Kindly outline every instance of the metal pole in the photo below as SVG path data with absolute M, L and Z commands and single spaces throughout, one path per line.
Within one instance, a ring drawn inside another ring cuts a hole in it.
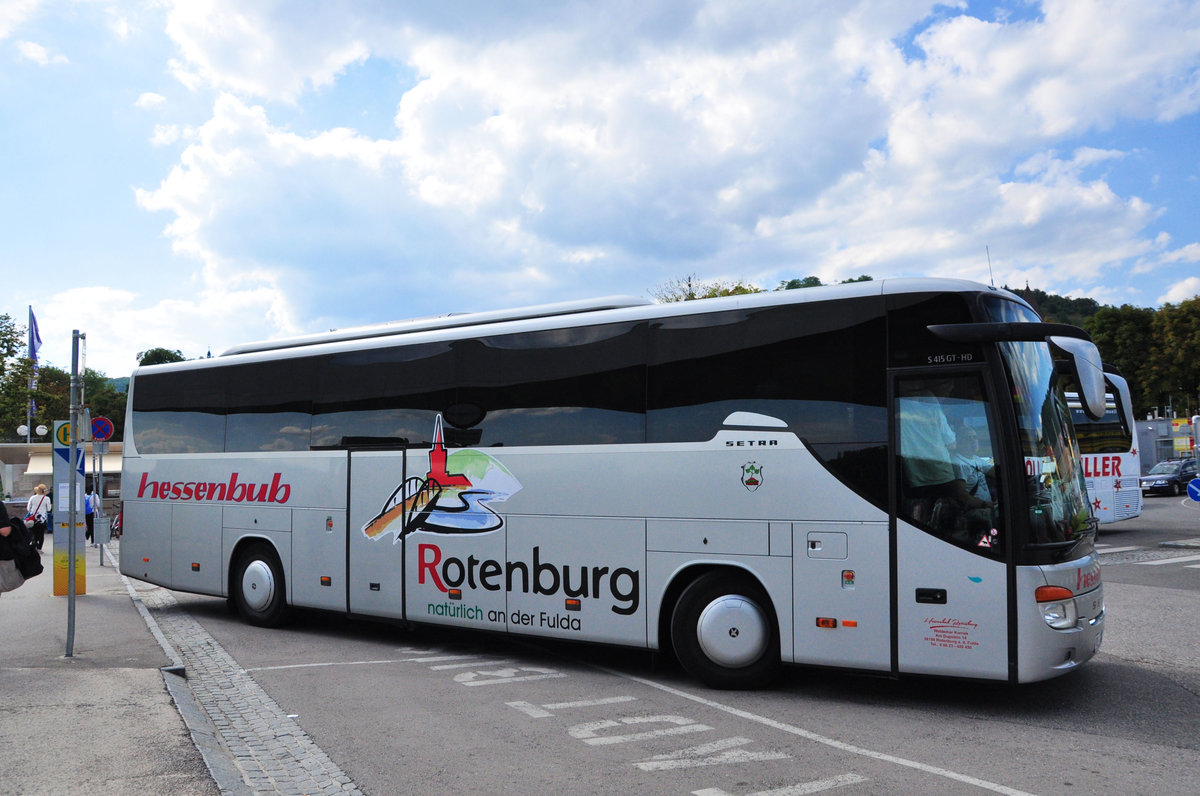
M 104 453 L 98 454 L 98 468 L 95 472 L 96 482 L 96 492 L 98 496 L 98 506 L 94 507 L 94 522 L 96 528 L 102 528 L 106 517 L 104 510 L 104 488 L 103 465 Z M 104 567 L 104 546 L 101 542 L 99 549 L 100 566 Z M 107 539 L 107 535 L 96 531 L 93 538 Z M 93 438 L 93 451 L 95 451 L 97 443 Z M 108 445 L 107 440 L 102 445 Z
M 72 367 L 70 385 L 70 405 L 69 420 L 70 454 L 68 484 L 69 500 L 68 521 L 68 622 L 65 657 L 73 657 L 73 648 L 76 606 L 76 532 L 77 511 L 76 502 L 78 441 L 79 389 L 78 356 L 81 333 L 77 330 L 73 330 L 72 347 Z
M 91 500 L 91 496 L 98 493 L 98 483 L 96 479 L 97 469 L 97 461 L 96 442 L 93 438 L 91 449 L 92 455 L 91 465 L 92 479 L 92 490 L 85 493 L 85 500 Z M 93 531 L 92 542 L 99 547 L 99 553 L 100 565 L 103 566 L 103 548 L 98 540 L 98 536 L 95 529 L 98 528 L 100 517 L 97 512 L 97 508 L 94 504 L 92 507 L 93 523 Z

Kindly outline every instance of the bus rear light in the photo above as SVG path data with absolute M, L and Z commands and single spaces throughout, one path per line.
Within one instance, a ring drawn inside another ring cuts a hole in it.
M 1073 593 L 1067 588 L 1056 586 L 1041 586 L 1036 589 L 1035 597 L 1042 612 L 1044 621 L 1051 627 L 1055 629 L 1070 629 L 1077 625 L 1078 616 Z

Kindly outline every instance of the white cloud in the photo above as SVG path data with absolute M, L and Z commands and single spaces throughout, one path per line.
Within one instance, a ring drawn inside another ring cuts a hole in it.
M 162 105 L 166 100 L 165 96 L 152 92 L 143 92 L 137 99 L 134 104 L 136 108 L 147 109 L 157 107 Z
M 110 28 L 119 40 L 128 40 L 137 31 L 128 18 L 113 16 L 109 21 Z
M 156 147 L 168 146 L 179 140 L 181 136 L 181 131 L 178 125 L 156 125 L 151 140 L 151 144 Z
M 353 33 L 359 21 L 355 9 L 338 4 L 306 4 L 302 12 L 292 3 L 281 1 L 249 4 L 227 0 L 172 0 L 166 30 L 186 58 L 188 68 L 177 73 L 190 88 L 200 80 L 218 89 L 258 98 L 293 100 L 307 89 L 328 86 L 346 66 L 364 60 L 369 52 Z
M 67 58 L 60 54 L 53 54 L 43 46 L 34 42 L 24 41 L 19 41 L 15 44 L 22 57 L 41 66 L 48 66 L 54 64 L 65 64 L 69 62 Z
M 7 39 L 12 31 L 18 27 L 27 19 L 32 16 L 34 12 L 40 4 L 41 0 L 5 0 L 0 6 L 0 39 Z
M 1164 303 L 1168 302 L 1176 304 L 1189 299 L 1200 297 L 1200 277 L 1192 276 L 1171 285 L 1167 292 L 1158 298 L 1159 303 Z
M 156 127 L 153 143 L 191 142 L 160 186 L 137 193 L 141 207 L 172 214 L 166 233 L 179 253 L 198 259 L 212 285 L 251 279 L 242 290 L 264 290 L 280 332 L 317 323 L 289 287 L 318 280 L 320 260 L 353 261 L 363 276 L 341 274 L 328 292 L 364 295 L 363 285 L 392 284 L 412 303 L 433 292 L 429 282 L 454 283 L 462 295 L 495 303 L 501 283 L 508 295 L 589 287 L 607 293 L 606 280 L 638 279 L 645 287 L 699 269 L 765 283 L 813 273 L 828 281 L 854 276 L 926 273 L 989 279 L 985 245 L 991 249 L 996 280 L 1088 292 L 1113 271 L 1161 262 L 1167 244 L 1155 239 L 1162 206 L 1116 191 L 1107 172 L 1130 158 L 1123 150 L 1079 144 L 1079 136 L 1126 119 L 1150 122 L 1195 112 L 1200 102 L 1200 6 L 1047 0 L 1040 16 L 989 21 L 962 13 L 966 5 L 919 2 L 823 6 L 799 15 L 792 3 L 761 2 L 750 15 L 719 4 L 642 3 L 614 15 L 612 6 L 564 2 L 553 16 L 539 3 L 475 4 L 444 10 L 349 4 L 299 15 L 291 4 L 179 0 L 170 5 L 167 29 L 179 53 L 168 69 L 192 91 L 219 90 L 210 120 L 187 134 L 173 124 Z M 348 69 L 387 65 L 396 80 L 377 84 L 394 113 L 395 132 L 374 137 L 303 116 L 303 134 L 280 122 L 279 101 L 306 112 L 310 100 L 335 92 Z M 366 303 L 385 300 L 367 287 Z

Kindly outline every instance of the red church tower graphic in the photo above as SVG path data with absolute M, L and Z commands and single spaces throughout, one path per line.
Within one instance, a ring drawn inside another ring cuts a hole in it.
M 472 487 L 471 481 L 463 474 L 452 474 L 446 471 L 447 453 L 443 441 L 443 435 L 442 418 L 440 414 L 436 418 L 433 445 L 429 455 L 430 463 L 430 468 L 426 476 L 426 480 L 444 488 L 449 487 Z

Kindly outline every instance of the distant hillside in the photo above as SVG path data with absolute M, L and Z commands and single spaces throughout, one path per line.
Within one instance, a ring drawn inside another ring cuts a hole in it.
M 1095 315 L 1102 306 L 1094 300 L 1086 298 L 1075 299 L 1047 293 L 1038 289 L 1028 288 L 1013 288 L 1005 286 L 1005 289 L 1009 290 L 1024 299 L 1040 313 L 1046 322 L 1063 323 L 1083 327 L 1084 321 Z
M 114 391 L 121 393 L 127 393 L 130 379 L 127 376 L 122 378 L 108 379 L 108 383 Z

